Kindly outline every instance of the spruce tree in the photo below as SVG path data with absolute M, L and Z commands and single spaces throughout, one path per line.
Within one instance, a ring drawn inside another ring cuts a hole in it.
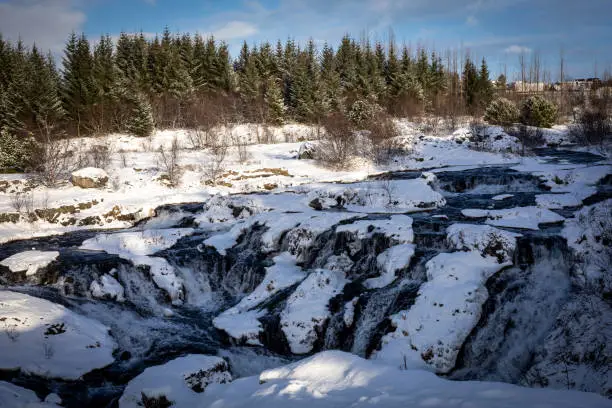
M 481 66 L 480 71 L 478 77 L 478 97 L 481 107 L 485 108 L 489 104 L 493 97 L 493 86 L 490 80 L 488 67 L 485 58 L 482 58 Z
M 478 100 L 479 86 L 479 75 L 475 65 L 473 63 L 469 57 L 466 60 L 463 71 L 462 80 L 462 85 L 463 93 L 466 104 L 468 108 L 473 109 L 476 105 Z
M 143 94 L 139 94 L 132 99 L 133 106 L 131 114 L 127 122 L 127 131 L 135 136 L 144 137 L 151 135 L 154 129 L 154 123 L 151 106 L 147 98 Z

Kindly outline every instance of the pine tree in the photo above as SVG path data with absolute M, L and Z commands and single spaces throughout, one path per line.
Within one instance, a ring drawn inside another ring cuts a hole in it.
M 491 83 L 489 76 L 489 72 L 486 61 L 483 57 L 480 70 L 478 77 L 478 100 L 482 108 L 486 108 L 492 99 L 493 95 L 493 86 Z
M 269 78 L 267 82 L 265 100 L 267 108 L 267 115 L 266 121 L 271 124 L 278 125 L 282 124 L 284 120 L 285 112 L 284 100 L 281 88 L 278 79 L 273 78 Z
M 464 98 L 467 106 L 472 110 L 476 105 L 478 100 L 479 86 L 479 75 L 475 65 L 473 63 L 469 57 L 468 57 L 465 62 L 462 79 L 462 85 Z
M 55 67 L 52 55 L 50 53 L 45 57 L 41 55 L 37 48 L 33 47 L 29 57 L 29 64 L 31 68 L 32 76 L 31 82 L 32 86 L 29 95 L 29 107 L 32 113 L 35 124 L 42 134 L 46 136 L 57 126 L 65 114 L 59 92 L 59 76 Z
M 147 98 L 144 95 L 140 94 L 133 98 L 133 106 L 132 111 L 127 123 L 127 131 L 131 134 L 141 137 L 149 136 L 154 131 L 154 123 L 151 106 Z

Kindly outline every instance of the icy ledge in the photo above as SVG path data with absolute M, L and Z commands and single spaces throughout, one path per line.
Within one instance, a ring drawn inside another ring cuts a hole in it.
M 494 210 L 474 209 L 463 209 L 461 214 L 468 218 L 486 218 L 485 223 L 491 225 L 502 227 L 507 227 L 534 230 L 539 230 L 539 224 L 555 223 L 564 221 L 565 218 L 556 213 L 545 208 L 533 207 L 518 207 L 507 209 Z
M 5 332 L 0 337 L 0 369 L 12 370 L 20 369 L 24 372 L 44 377 L 74 380 L 95 369 L 107 366 L 114 361 L 112 354 L 116 344 L 109 334 L 109 328 L 94 320 L 77 314 L 55 303 L 27 295 L 10 291 L 0 291 L 0 326 Z
M 579 408 L 587 407 L 596 408 L 610 407 L 610 401 L 598 395 L 573 391 L 564 391 L 545 389 L 531 389 L 503 383 L 449 381 L 438 377 L 432 373 L 416 370 L 401 371 L 394 367 L 380 365 L 345 352 L 337 351 L 326 351 L 292 364 L 263 372 L 258 376 L 239 379 L 229 384 L 210 385 L 193 407 L 238 408 L 264 407 L 269 408 L 302 408 L 371 407 L 399 408 L 429 406 L 443 407 L 500 408 L 532 407 Z
M 47 267 L 52 262 L 56 260 L 60 253 L 56 251 L 39 251 L 33 250 L 19 253 L 6 258 L 0 262 L 0 265 L 7 267 L 11 272 L 16 273 L 25 272 L 27 276 L 35 275 L 38 271 L 38 270 Z

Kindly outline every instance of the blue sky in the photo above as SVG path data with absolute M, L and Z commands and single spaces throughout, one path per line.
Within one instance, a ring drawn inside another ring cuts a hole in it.
M 537 52 L 553 78 L 557 77 L 560 51 L 564 53 L 567 63 L 567 72 L 574 77 L 601 75 L 604 69 L 612 70 L 612 0 L 320 0 L 235 0 L 223 1 L 201 0 L 0 0 L 0 30 L 5 38 L 15 39 L 20 36 L 29 44 L 34 41 L 42 47 L 60 52 L 66 37 L 72 30 L 83 31 L 93 39 L 102 34 L 118 35 L 122 31 L 152 34 L 162 31 L 166 25 L 174 32 L 197 32 L 213 35 L 227 42 L 234 55 L 243 39 L 251 43 L 290 37 L 302 42 L 310 37 L 321 43 L 325 41 L 335 44 L 347 32 L 357 37 L 367 34 L 370 38 L 386 41 L 391 28 L 398 43 L 405 42 L 415 48 L 420 45 L 440 51 L 450 48 L 469 51 L 476 59 L 486 55 L 492 72 L 496 74 L 506 66 L 510 80 L 517 69 L 518 54 L 524 52 L 528 59 Z

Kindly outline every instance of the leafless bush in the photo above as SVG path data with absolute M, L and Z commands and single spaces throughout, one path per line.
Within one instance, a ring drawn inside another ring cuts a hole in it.
M 5 320 L 4 325 L 4 331 L 7 336 L 12 342 L 16 342 L 18 339 L 20 334 L 17 330 L 18 325 L 7 323 Z
M 119 150 L 119 154 L 121 162 L 123 168 L 127 168 L 128 166 L 127 158 L 127 154 L 123 149 Z
M 224 162 L 226 158 L 228 150 L 227 137 L 222 137 L 217 132 L 209 141 L 208 146 L 211 156 L 209 161 L 205 164 L 205 175 L 209 183 L 216 184 L 219 177 L 223 172 L 224 168 Z M 227 133 L 232 131 L 226 127 Z
M 534 127 L 527 126 L 523 124 L 518 125 L 518 126 L 507 129 L 507 133 L 512 136 L 518 138 L 522 146 L 521 155 L 526 155 L 527 151 L 532 148 L 541 146 L 545 141 L 542 129 Z
M 344 167 L 348 164 L 349 160 L 356 152 L 356 136 L 351 121 L 340 113 L 333 113 L 324 118 L 323 125 L 325 129 L 325 135 L 320 144 L 320 148 L 318 154 L 318 159 L 324 163 L 331 166 L 340 168 Z
M 381 182 L 381 187 L 385 194 L 387 198 L 387 201 L 386 206 L 389 207 L 393 206 L 395 204 L 395 200 L 396 186 L 393 182 L 390 177 L 385 177 Z
M 111 162 L 113 152 L 111 143 L 106 143 L 104 144 L 91 146 L 88 152 L 90 166 L 103 169 L 108 167 Z
M 246 140 L 237 136 L 233 137 L 233 144 L 236 148 L 237 154 L 238 154 L 238 158 L 240 163 L 244 163 L 248 161 L 250 157 L 250 154 L 248 148 L 248 144 Z
M 472 145 L 475 150 L 485 150 L 488 137 L 486 133 L 487 126 L 482 122 L 478 120 L 474 120 L 469 123 L 470 135 L 470 141 Z
M 43 343 L 43 349 L 44 355 L 46 359 L 51 359 L 53 356 L 55 352 L 55 351 L 52 344 L 45 340 Z
M 180 147 L 177 138 L 174 137 L 169 149 L 165 149 L 161 145 L 158 151 L 158 161 L 159 165 L 166 174 L 170 185 L 175 186 L 178 184 L 180 176 L 180 169 L 179 165 L 180 157 Z
M 572 133 L 578 141 L 584 144 L 593 145 L 598 144 L 603 145 L 604 141 L 612 135 L 612 120 L 608 114 L 607 108 L 604 104 L 603 106 L 596 106 L 583 110 L 583 111 L 578 118 L 577 124 L 572 129 Z
M 26 199 L 26 194 L 22 192 L 18 192 L 18 193 L 13 194 L 10 196 L 10 200 L 11 206 L 16 212 L 21 213 L 24 208 L 25 207 L 27 198 Z
M 69 139 L 48 139 L 41 144 L 38 150 L 37 159 L 38 164 L 37 171 L 37 176 L 44 185 L 51 186 L 55 186 L 61 179 L 66 179 L 73 168 L 74 153 L 71 148 Z
M 367 128 L 369 131 L 369 138 L 371 143 L 372 153 L 371 151 L 372 157 L 377 163 L 384 163 L 390 160 L 393 155 L 399 153 L 400 148 L 396 138 L 399 134 L 397 127 L 390 116 L 381 114 L 368 123 Z

